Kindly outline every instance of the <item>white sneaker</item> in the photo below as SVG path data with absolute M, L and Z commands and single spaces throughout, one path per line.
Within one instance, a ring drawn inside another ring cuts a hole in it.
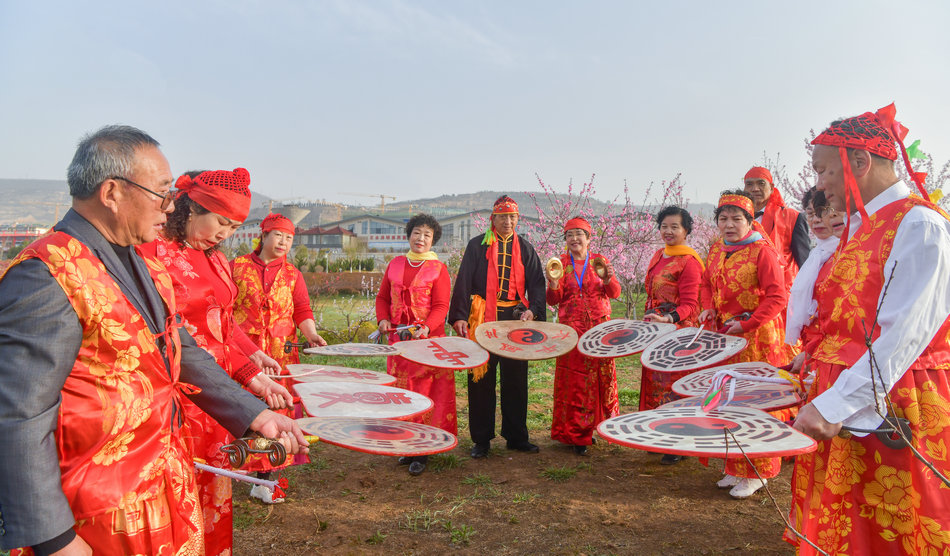
M 735 487 L 731 489 L 729 493 L 733 498 L 740 499 L 748 498 L 768 482 L 764 479 L 760 480 L 757 478 L 746 478 L 739 480 Z
M 718 487 L 722 489 L 734 487 L 739 481 L 738 477 L 726 474 L 723 478 L 716 483 Z
M 275 498 L 271 489 L 263 485 L 255 485 L 251 488 L 250 497 L 259 499 L 261 501 L 265 504 L 275 504 L 284 502 L 284 498 L 279 497 Z

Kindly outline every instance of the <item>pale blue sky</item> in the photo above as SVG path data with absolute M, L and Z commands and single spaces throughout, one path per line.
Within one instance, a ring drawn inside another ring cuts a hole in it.
M 711 203 L 722 188 L 738 184 L 745 171 L 766 153 L 780 153 L 793 172 L 805 161 L 802 145 L 809 129 L 896 101 L 900 118 L 940 163 L 950 158 L 948 78 L 950 3 L 862 1 L 734 2 L 400 1 L 52 1 L 0 0 L 0 177 L 61 179 L 80 135 L 110 122 L 139 126 L 159 139 L 175 173 L 195 168 L 249 168 L 253 189 L 277 198 L 302 197 L 368 205 L 374 200 L 344 193 L 390 194 L 404 200 L 455 192 L 537 189 L 534 172 L 559 190 L 597 174 L 598 197 L 607 200 L 619 194 L 626 178 L 636 199 L 646 184 L 682 173 L 691 200 Z

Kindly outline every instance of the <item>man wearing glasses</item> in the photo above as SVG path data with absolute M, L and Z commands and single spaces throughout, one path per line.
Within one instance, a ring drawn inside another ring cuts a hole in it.
M 292 420 L 273 412 L 229 378 L 178 323 L 170 279 L 159 261 L 141 257 L 133 247 L 155 239 L 173 205 L 173 176 L 157 142 L 142 131 L 127 126 L 108 126 L 82 139 L 67 174 L 73 206 L 52 232 L 24 249 L 0 280 L 0 417 L 0 548 L 32 547 L 37 554 L 203 553 L 202 519 L 195 489 L 192 451 L 185 441 L 180 408 L 181 396 L 187 395 L 237 437 L 252 429 L 266 437 L 284 437 L 290 452 L 307 452 L 304 436 Z

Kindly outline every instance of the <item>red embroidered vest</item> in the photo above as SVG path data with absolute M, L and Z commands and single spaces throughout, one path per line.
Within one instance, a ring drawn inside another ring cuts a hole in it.
M 711 283 L 713 308 L 717 311 L 717 326 L 721 326 L 723 322 L 746 311 L 754 311 L 766 292 L 758 280 L 757 265 L 758 253 L 766 244 L 760 240 L 736 251 L 728 258 L 722 241 L 717 241 L 711 246 L 707 260 L 707 268 Z
M 410 284 L 406 285 L 404 276 L 408 265 L 408 260 L 404 255 L 393 259 L 388 266 L 386 273 L 390 283 L 390 313 L 393 325 L 404 325 L 411 324 L 409 313 L 410 306 L 415 319 L 421 321 L 427 318 L 431 309 L 431 293 L 435 282 L 440 274 L 442 265 L 439 261 L 433 260 L 424 261 Z M 404 294 L 408 290 L 409 306 L 405 305 Z M 430 334 L 434 336 L 440 334 Z
M 761 221 L 762 227 L 778 252 L 780 260 L 784 268 L 785 280 L 785 287 L 789 291 L 799 269 L 791 250 L 792 236 L 799 212 L 787 207 L 783 201 L 779 204 L 769 203 L 765 209 Z M 778 194 L 777 190 L 772 194 Z
M 253 260 L 249 254 L 233 260 L 233 279 L 239 289 L 234 304 L 234 322 L 266 353 L 283 364 L 288 355 L 284 353 L 284 343 L 288 340 L 295 341 L 296 326 L 293 319 L 294 308 L 293 295 L 297 275 L 296 268 L 285 260 L 278 270 L 269 292 L 265 293 L 260 267 Z
M 876 212 L 855 233 L 835 259 L 829 277 L 817 287 L 819 314 L 825 334 L 812 357 L 820 361 L 848 366 L 856 362 L 867 349 L 865 340 L 864 323 L 869 327 L 875 319 L 879 297 L 885 285 L 884 266 L 892 249 L 897 227 L 909 210 L 918 205 L 936 210 L 946 219 L 947 214 L 916 195 L 889 204 Z M 912 364 L 911 369 L 950 369 L 950 318 L 948 318 L 919 358 Z M 879 325 L 871 331 L 872 342 L 880 335 L 880 329 Z
M 677 306 L 681 304 L 679 294 L 678 281 L 691 256 L 687 255 L 669 257 L 661 272 L 653 272 L 653 268 L 662 260 L 664 251 L 660 249 L 653 256 L 649 264 L 645 282 L 645 291 L 647 298 L 645 310 L 656 308 L 665 303 L 671 303 Z M 694 326 L 696 314 L 692 314 L 681 320 L 678 326 Z
M 606 257 L 590 252 L 586 270 L 575 269 L 572 263 L 570 253 L 565 253 L 559 256 L 565 272 L 559 283 L 563 290 L 562 299 L 558 306 L 558 312 L 559 320 L 565 324 L 572 322 L 596 322 L 605 316 L 609 317 L 611 310 L 610 300 L 604 292 L 604 283 L 596 273 L 590 262 L 599 257 L 607 261 Z M 576 270 L 584 271 L 583 288 L 578 287 Z M 584 261 L 574 260 L 578 264 L 583 265 Z
M 191 480 L 191 455 L 182 447 L 180 430 L 172 430 L 173 406 L 179 398 L 180 344 L 177 328 L 171 327 L 165 337 L 172 350 L 168 369 L 153 336 L 141 315 L 127 299 L 99 259 L 81 242 L 62 232 L 57 232 L 38 240 L 25 249 L 10 266 L 35 257 L 46 264 L 53 278 L 60 284 L 76 313 L 83 330 L 83 340 L 75 363 L 63 387 L 56 433 L 63 489 L 76 519 L 102 514 L 130 503 L 156 497 L 171 469 L 184 469 L 186 476 L 169 476 L 167 485 Z M 143 257 L 153 281 L 170 315 L 175 314 L 175 300 L 170 278 L 161 263 L 151 258 Z M 177 511 L 186 516 L 191 514 L 182 501 Z M 189 504 L 198 503 L 193 491 Z

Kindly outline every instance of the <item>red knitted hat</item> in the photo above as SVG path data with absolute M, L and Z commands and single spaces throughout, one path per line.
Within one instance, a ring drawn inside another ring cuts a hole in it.
M 273 230 L 278 230 L 293 235 L 295 234 L 295 227 L 290 219 L 280 214 L 273 213 L 265 217 L 260 226 L 263 233 L 269 232 Z
M 894 103 L 879 110 L 875 113 L 867 112 L 858 116 L 837 121 L 813 140 L 811 144 L 861 149 L 891 160 L 897 160 L 897 151 L 895 143 L 898 139 L 903 140 L 907 133 L 907 128 L 895 121 L 896 111 Z
M 250 179 L 248 171 L 243 168 L 237 168 L 232 171 L 217 170 L 203 172 L 193 179 L 187 175 L 183 175 L 176 181 L 176 188 L 180 191 L 188 194 L 190 198 L 206 209 L 235 221 L 242 222 L 247 218 L 251 205 Z

